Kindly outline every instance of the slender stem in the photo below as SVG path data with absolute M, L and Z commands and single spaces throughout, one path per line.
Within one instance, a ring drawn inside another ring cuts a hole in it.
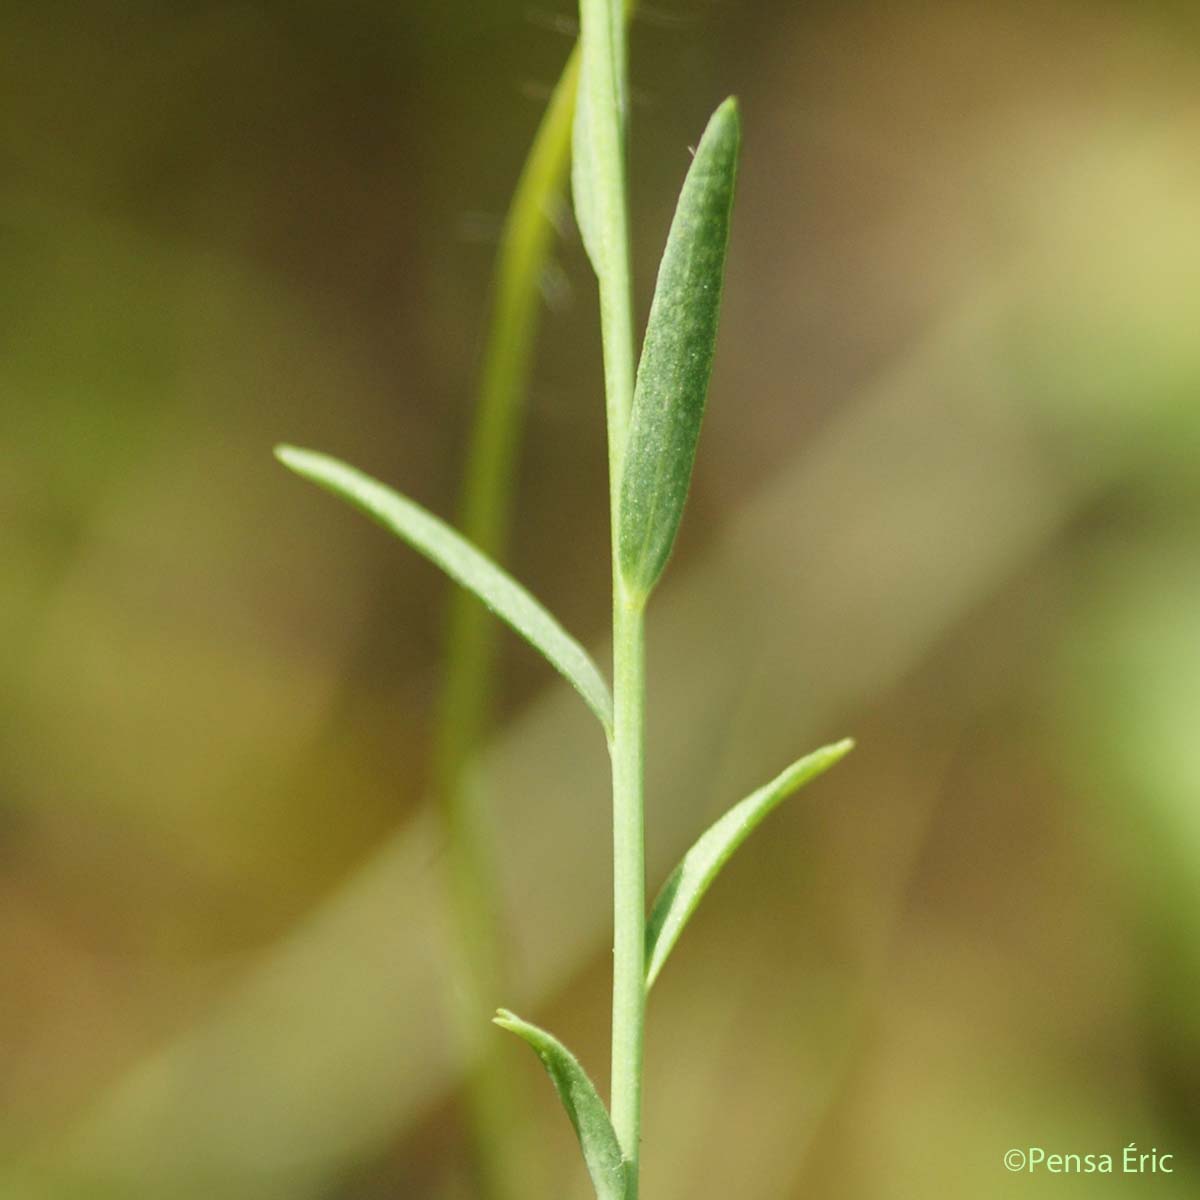
M 621 473 L 633 399 L 635 366 L 626 161 L 626 33 L 623 0 L 581 0 L 582 88 L 588 110 L 596 193 L 593 200 L 599 247 L 595 267 L 598 275 L 606 389 L 613 567 L 614 723 L 613 745 L 614 917 L 611 1112 L 614 1129 L 630 1167 L 630 1200 L 637 1200 L 640 1151 L 641 1099 L 645 1013 L 644 957 L 645 923 L 644 814 L 644 628 L 641 603 L 627 596 L 620 577 L 617 551 Z
M 644 741 L 644 622 L 640 601 L 630 602 L 618 587 L 614 609 L 615 726 L 613 756 L 614 905 L 614 975 L 612 1031 L 612 1121 L 624 1153 L 630 1164 L 631 1200 L 636 1200 L 640 1154 L 641 1096 L 645 1011 Z
M 627 88 L 623 72 L 626 31 L 622 0 L 581 0 L 582 89 L 588 103 L 596 174 L 596 208 L 602 252 L 601 261 L 594 264 L 598 274 L 606 393 L 610 475 L 610 501 L 615 545 L 621 467 L 633 398 L 635 367 L 627 185 L 624 107 Z
M 491 832 L 482 798 L 467 787 L 468 766 L 486 731 L 490 701 L 489 679 L 495 656 L 495 621 L 467 591 L 454 587 L 450 595 L 446 637 L 446 668 L 440 697 L 433 768 L 433 785 L 447 842 L 448 881 L 458 944 L 456 979 L 459 1040 L 469 1060 L 466 1091 L 480 1192 L 490 1200 L 514 1200 L 528 1189 L 531 1155 L 524 1152 L 523 1128 L 503 1060 L 505 1043 L 488 1035 L 487 1017 L 506 992 Z M 469 539 L 494 558 L 502 559 L 508 540 L 514 494 L 515 466 L 540 310 L 540 283 L 554 240 L 552 215 L 564 189 L 579 71 L 577 50 L 569 60 L 539 128 L 508 211 L 497 259 L 490 321 L 460 503 L 460 527 Z

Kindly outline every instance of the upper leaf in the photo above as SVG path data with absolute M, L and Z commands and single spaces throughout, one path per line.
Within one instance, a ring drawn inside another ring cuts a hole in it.
M 847 739 L 816 751 L 796 762 L 770 782 L 739 802 L 705 832 L 685 855 L 660 891 L 653 905 L 646 929 L 646 988 L 652 986 L 687 922 L 720 870 L 736 850 L 775 807 L 809 781 L 835 764 L 853 748 L 853 740 Z
M 685 505 L 708 390 L 715 345 L 740 141 L 740 122 L 736 101 L 730 98 L 712 116 L 687 175 L 670 230 L 659 273 L 637 377 L 632 416 L 623 469 L 620 510 L 619 559 L 623 580 L 632 591 L 646 597 L 660 576 L 669 557 Z
M 514 1033 L 528 1043 L 538 1055 L 551 1079 L 575 1130 L 598 1200 L 626 1200 L 629 1189 L 629 1176 L 627 1166 L 607 1111 L 590 1079 L 576 1058 L 552 1035 L 505 1010 L 500 1010 L 494 1019 L 496 1024 Z
M 612 699 L 607 685 L 589 656 L 532 595 L 455 530 L 421 506 L 361 472 L 326 454 L 280 445 L 274 453 L 285 466 L 352 504 L 415 548 L 478 598 L 544 655 L 578 691 L 610 735 L 612 726 Z

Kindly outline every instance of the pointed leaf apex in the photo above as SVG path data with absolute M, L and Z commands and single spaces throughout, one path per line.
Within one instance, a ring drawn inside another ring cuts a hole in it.
M 652 986 L 687 923 L 720 870 L 732 855 L 774 808 L 808 782 L 832 767 L 854 748 L 854 740 L 847 738 L 817 750 L 794 763 L 769 782 L 737 804 L 707 830 L 686 854 L 658 894 L 647 921 L 646 968 L 646 988 Z

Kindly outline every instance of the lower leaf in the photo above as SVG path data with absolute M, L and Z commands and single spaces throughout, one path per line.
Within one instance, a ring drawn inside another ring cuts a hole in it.
M 493 1022 L 526 1041 L 539 1057 L 551 1079 L 576 1133 L 598 1200 L 626 1200 L 629 1189 L 628 1168 L 607 1111 L 588 1075 L 573 1054 L 549 1033 L 523 1020 L 507 1010 L 499 1010 Z

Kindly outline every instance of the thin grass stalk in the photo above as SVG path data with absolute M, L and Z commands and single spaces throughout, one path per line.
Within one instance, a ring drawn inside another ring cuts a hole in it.
M 492 1011 L 507 985 L 492 833 L 483 798 L 468 786 L 470 764 L 485 736 L 489 719 L 497 630 L 491 616 L 468 591 L 451 588 L 445 636 L 445 663 L 435 734 L 433 786 L 447 843 L 448 876 L 456 935 L 457 1034 L 471 1061 L 466 1086 L 476 1170 L 482 1194 L 490 1200 L 516 1200 L 528 1187 L 533 1156 L 528 1153 L 521 1105 L 512 1096 L 514 1072 L 505 1070 L 508 1046 L 489 1036 L 480 1014 Z M 571 54 L 532 144 L 505 220 L 494 274 L 492 307 L 459 507 L 459 525 L 469 539 L 493 558 L 503 559 L 508 545 L 517 473 L 516 464 L 541 308 L 541 281 L 555 243 L 554 211 L 563 201 L 579 72 L 578 47 Z

